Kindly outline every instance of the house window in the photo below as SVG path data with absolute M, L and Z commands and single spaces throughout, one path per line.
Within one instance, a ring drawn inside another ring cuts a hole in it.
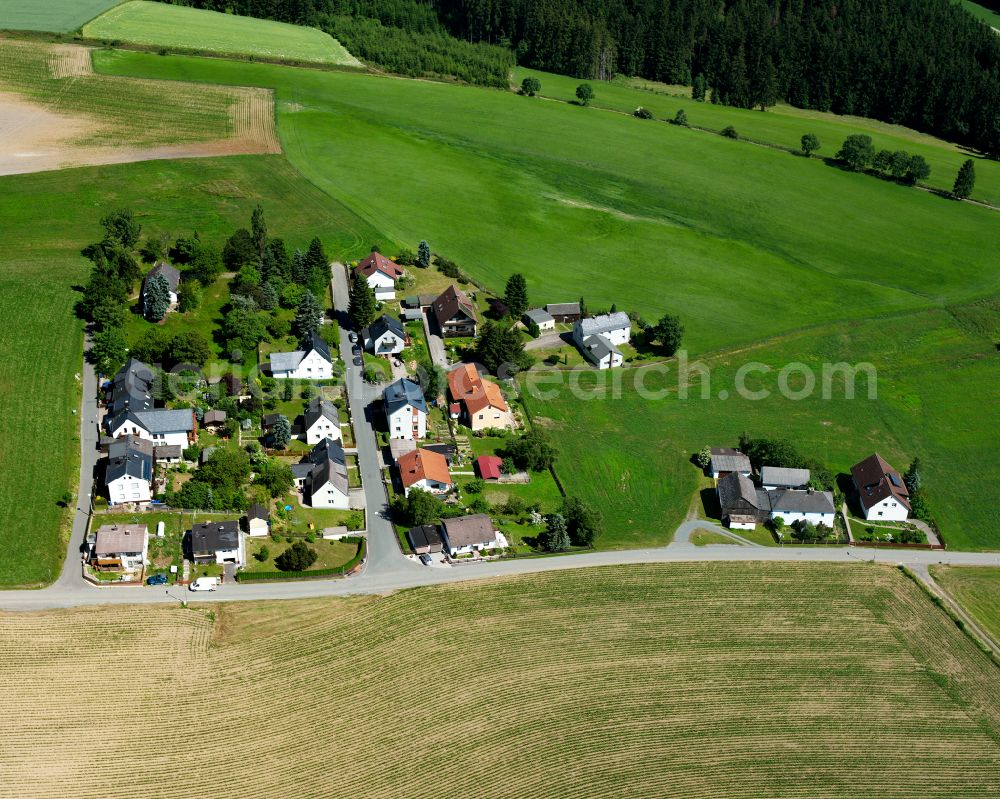
M 877 515 L 879 516 L 883 516 L 883 511 L 878 511 Z

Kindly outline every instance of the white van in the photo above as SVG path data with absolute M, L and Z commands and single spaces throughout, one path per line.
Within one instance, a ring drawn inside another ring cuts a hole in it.
M 215 591 L 218 585 L 218 578 L 214 577 L 202 577 L 198 578 L 190 584 L 190 591 Z

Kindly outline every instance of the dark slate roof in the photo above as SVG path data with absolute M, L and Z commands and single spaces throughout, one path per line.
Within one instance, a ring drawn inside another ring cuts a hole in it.
M 383 315 L 372 323 L 368 330 L 368 334 L 371 339 L 377 340 L 387 332 L 391 332 L 399 338 L 405 340 L 405 330 L 403 324 L 399 320 L 387 315 Z
M 171 291 L 176 293 L 179 285 L 181 274 L 179 270 L 171 265 L 164 262 L 158 262 L 146 275 L 144 281 L 144 291 L 152 279 L 158 275 L 164 277 Z
M 909 494 L 901 475 L 879 455 L 875 453 L 852 467 L 851 471 L 854 482 L 859 491 L 862 505 L 867 509 L 892 496 L 906 508 L 910 510 Z
M 191 531 L 191 540 L 192 550 L 195 555 L 213 554 L 221 550 L 228 550 L 237 549 L 239 545 L 239 522 L 234 520 L 208 522 L 194 525 Z
M 340 423 L 339 411 L 333 402 L 316 396 L 311 399 L 308 407 L 304 414 L 304 428 L 308 430 L 322 417 L 326 418 L 336 425 Z
M 608 355 L 613 354 L 622 355 L 621 350 L 608 339 L 601 335 L 590 335 L 583 340 L 583 353 L 595 363 L 603 361 Z
M 275 412 L 276 413 L 265 414 L 262 420 L 263 426 L 266 428 L 273 426 L 281 416 L 282 414 Z
M 763 509 L 760 504 L 761 498 L 751 480 L 737 471 L 732 471 L 718 480 L 717 486 L 722 513 L 724 517 L 728 515 L 731 509 L 735 509 L 738 514 L 744 512 L 744 503 L 758 510 L 767 510 L 766 503 Z
M 188 432 L 193 430 L 193 415 L 191 409 L 157 409 L 153 410 L 133 412 L 132 416 L 137 420 L 143 428 L 152 433 Z
M 154 453 L 154 447 L 153 442 L 131 435 L 125 435 L 113 440 L 108 446 L 108 455 L 111 459 L 124 456 L 131 451 L 136 451 L 142 454 L 152 456 Z
M 335 488 L 345 495 L 349 494 L 349 487 L 346 464 L 346 459 L 342 445 L 337 441 L 329 438 L 325 438 L 314 447 L 309 456 L 312 466 L 309 478 L 310 482 L 310 492 L 314 493 L 328 483 L 333 484 Z
M 152 452 L 147 452 L 137 448 L 133 448 L 124 443 L 116 448 L 114 456 L 109 452 L 109 461 L 106 473 L 106 485 L 127 475 L 148 482 L 152 480 L 154 463 Z
M 454 444 L 444 443 L 437 443 L 435 444 L 426 444 L 421 448 L 443 455 L 448 461 L 450 466 L 451 461 L 454 459 L 457 449 Z
M 146 364 L 131 357 L 115 375 L 112 380 L 111 395 L 109 406 L 109 415 L 117 415 L 126 409 L 139 410 L 146 410 L 154 408 L 152 393 L 155 376 L 153 370 Z
M 311 462 L 306 461 L 291 465 L 291 469 L 293 474 L 296 479 L 308 479 L 313 470 L 314 466 Z
M 440 531 L 437 526 L 431 525 L 421 525 L 408 530 L 406 535 L 413 550 L 420 548 L 440 549 L 443 545 L 443 539 Z
M 793 513 L 834 513 L 835 509 L 831 492 L 785 489 L 778 489 L 767 492 L 772 513 L 788 512 Z
M 270 516 L 269 512 L 267 508 L 257 503 L 252 503 L 247 512 L 247 517 L 250 519 L 258 519 L 269 520 Z
M 383 393 L 383 398 L 387 415 L 391 414 L 400 408 L 410 405 L 425 413 L 427 412 L 427 407 L 423 392 L 419 385 L 415 382 L 406 378 L 400 379 L 386 387 Z
M 314 332 L 303 341 L 303 349 L 307 355 L 313 349 L 328 362 L 333 362 L 328 344 L 318 333 Z

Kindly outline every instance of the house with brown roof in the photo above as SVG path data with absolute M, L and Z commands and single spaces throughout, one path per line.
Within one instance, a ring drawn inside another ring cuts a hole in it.
M 368 284 L 373 290 L 378 301 L 395 300 L 395 282 L 405 274 L 403 267 L 374 250 L 368 257 L 360 261 L 354 270 L 364 276 Z
M 733 529 L 755 529 L 757 524 L 767 520 L 770 515 L 770 503 L 766 492 L 756 488 L 751 479 L 738 471 L 729 471 L 717 481 L 717 492 L 721 510 L 721 518 Z
M 396 463 L 405 496 L 415 487 L 433 494 L 445 494 L 453 488 L 454 482 L 450 474 L 446 457 L 438 452 L 422 448 L 418 448 L 402 455 Z
M 477 551 L 493 549 L 499 546 L 498 533 L 492 520 L 487 514 L 473 514 L 460 517 L 442 520 L 442 531 L 445 549 L 452 558 L 457 555 Z
M 860 504 L 866 519 L 878 519 L 896 521 L 905 521 L 911 509 L 908 490 L 901 474 L 876 453 L 851 467 L 851 473 L 853 481 L 859 493 Z
M 148 530 L 145 524 L 105 524 L 98 529 L 91 553 L 90 563 L 93 567 L 100 570 L 121 570 L 132 571 L 141 569 L 146 561 L 148 550 Z
M 495 383 L 481 376 L 473 364 L 461 364 L 447 374 L 450 398 L 460 406 L 459 419 L 474 431 L 492 428 L 508 429 L 514 426 L 513 416 L 499 386 Z
M 443 337 L 475 337 L 477 333 L 477 316 L 475 308 L 469 297 L 461 290 L 452 284 L 432 303 L 432 311 L 437 321 Z

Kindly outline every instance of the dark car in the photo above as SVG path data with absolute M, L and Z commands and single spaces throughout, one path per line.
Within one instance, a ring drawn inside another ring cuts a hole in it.
M 360 346 L 355 344 L 352 348 L 352 354 L 355 356 L 361 356 L 362 352 Z
M 360 356 L 356 356 L 353 360 L 354 365 L 359 367 L 363 365 L 363 361 L 361 357 Z
M 429 554 L 422 554 L 419 558 L 422 563 L 427 566 L 431 565 L 433 561 Z
M 148 585 L 165 585 L 168 581 L 166 574 L 159 573 L 161 574 L 154 574 L 149 576 L 146 581 Z

